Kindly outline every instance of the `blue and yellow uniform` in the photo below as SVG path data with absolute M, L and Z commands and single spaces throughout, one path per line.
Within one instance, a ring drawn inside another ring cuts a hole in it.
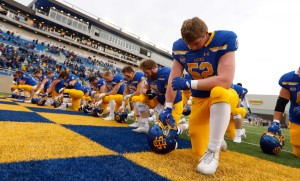
M 157 94 L 157 96 L 156 98 L 159 103 L 163 105 L 165 104 L 165 98 L 166 90 L 168 83 L 168 79 L 170 75 L 171 69 L 170 67 L 165 67 L 161 68 L 158 68 L 158 70 L 154 79 L 153 80 L 149 79 L 147 79 L 147 82 L 153 92 Z M 177 126 L 183 111 L 182 96 L 181 91 L 177 91 L 173 106 L 172 115 L 176 122 L 176 124 Z
M 130 94 L 134 93 L 137 89 L 138 84 L 145 79 L 144 74 L 145 73 L 139 72 L 137 71 L 133 77 L 132 80 L 128 81 L 125 78 L 124 81 L 125 85 L 127 85 L 129 89 L 129 94 Z
M 300 106 L 300 76 L 297 72 L 293 71 L 288 73 L 287 73 L 282 76 L 279 81 L 279 85 L 284 88 L 290 92 L 290 106 L 289 111 L 290 131 L 290 142 L 292 146 L 293 150 L 293 152 L 296 156 L 300 157 Z
M 84 93 L 84 96 L 81 98 L 84 99 L 87 103 L 90 99 L 91 100 L 92 89 L 90 87 L 82 86 L 81 90 L 82 89 Z
M 26 73 L 23 73 L 21 77 L 19 77 L 20 82 L 21 81 L 23 81 L 26 83 L 24 84 L 20 84 L 18 85 L 18 89 L 24 89 L 26 91 L 31 92 L 33 90 L 34 86 L 38 85 L 37 84 L 37 82 L 30 74 Z
M 106 83 L 104 79 L 102 78 L 100 78 L 97 83 L 96 88 L 95 86 L 96 91 L 100 91 L 100 88 L 104 85 L 106 85 Z
M 65 85 L 69 85 L 67 87 L 65 90 L 64 88 L 64 93 L 68 93 L 72 99 L 72 106 L 73 110 L 79 111 L 78 110 L 78 109 L 80 105 L 80 101 L 84 94 L 82 89 L 82 85 L 80 84 L 76 75 L 72 74 L 69 74 L 65 82 Z M 76 80 L 75 84 L 71 87 L 68 87 L 69 86 L 70 86 L 70 82 Z
M 42 93 L 46 93 L 48 88 L 49 88 L 50 84 L 51 84 L 51 80 L 49 79 L 48 78 L 44 73 L 39 80 L 41 84 L 43 80 L 46 79 L 47 79 L 47 81 L 44 85 L 44 89 L 40 92 Z
M 186 71 L 190 75 L 193 80 L 203 79 L 218 75 L 218 64 L 221 57 L 228 52 L 236 51 L 238 47 L 236 33 L 229 31 L 217 31 L 209 33 L 210 36 L 208 40 L 202 48 L 198 50 L 190 50 L 185 42 L 181 39 L 177 40 L 173 45 L 173 58 L 183 66 Z M 218 86 L 209 91 L 203 90 L 191 90 L 193 99 L 192 98 L 191 114 L 189 118 L 189 131 L 191 139 L 193 152 L 197 155 L 202 156 L 205 152 L 207 148 L 209 139 L 209 129 L 210 107 L 213 103 L 225 102 L 231 105 L 232 111 L 237 105 L 237 101 L 234 97 L 237 95 L 233 89 L 226 89 Z
M 116 112 L 122 104 L 123 98 L 123 94 L 125 87 L 125 85 L 123 83 L 123 76 L 119 74 L 116 74 L 111 81 L 106 81 L 107 88 L 110 90 L 112 90 L 118 83 L 122 82 L 116 94 L 114 95 L 109 95 L 104 97 L 103 100 L 102 105 L 104 110 L 106 110 L 107 107 L 110 100 L 114 100 L 116 102 L 116 106 L 114 111 Z

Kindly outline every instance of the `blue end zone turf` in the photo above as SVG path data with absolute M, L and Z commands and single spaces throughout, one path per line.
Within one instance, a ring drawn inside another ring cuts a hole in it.
M 63 125 L 67 128 L 80 134 L 85 136 L 94 141 L 112 150 L 121 154 L 126 153 L 132 153 L 146 151 L 151 151 L 149 146 L 147 142 L 147 135 L 138 133 L 132 132 L 132 128 L 110 127 L 83 126 Z M 189 140 L 179 139 L 178 144 L 178 149 L 187 148 L 191 148 L 191 144 Z
M 20 105 L 14 102 L 2 101 L 0 99 L 0 104 L 4 104 L 13 105 Z
M 53 122 L 41 116 L 36 113 L 32 112 L 12 111 L 4 110 L 0 110 L 0 121 L 8 121 L 25 122 L 38 122 L 53 123 Z
M 105 180 L 158 180 L 162 181 L 167 179 L 126 159 L 120 155 L 118 156 L 112 156 L 90 157 L 83 157 L 63 159 L 58 159 L 39 161 L 22 162 L 16 163 L 0 164 L 0 176 L 1 180 L 73 180 L 98 180 L 96 181 Z
M 55 113 L 61 114 L 76 115 L 86 115 L 83 112 L 75 111 L 62 110 L 54 109 L 41 108 L 33 107 L 25 107 L 32 111 L 37 112 Z

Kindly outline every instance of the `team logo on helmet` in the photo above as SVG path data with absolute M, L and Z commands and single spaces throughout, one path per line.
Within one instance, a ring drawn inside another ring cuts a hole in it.
M 148 144 L 153 152 L 160 154 L 166 154 L 176 149 L 177 147 L 177 142 L 178 136 L 177 132 L 178 130 L 173 129 L 172 130 L 170 126 L 164 126 L 161 122 L 157 122 L 159 123 L 154 124 L 149 130 L 147 137 L 148 140 Z

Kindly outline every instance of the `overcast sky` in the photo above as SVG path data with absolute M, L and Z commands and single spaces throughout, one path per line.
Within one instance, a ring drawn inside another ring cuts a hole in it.
M 210 31 L 219 30 L 232 30 L 238 35 L 239 41 L 239 48 L 236 54 L 236 71 L 234 83 L 240 82 L 248 89 L 250 94 L 259 94 L 278 95 L 280 88 L 278 84 L 278 80 L 282 74 L 297 69 L 300 65 L 300 57 L 299 59 L 300 48 L 299 44 L 300 40 L 300 0 L 294 0 L 219 0 L 153 0 L 149 1 L 139 0 L 68 0 L 68 2 L 96 16 L 109 21 L 124 29 L 129 30 L 135 34 L 167 50 L 171 51 L 173 42 L 180 38 L 180 29 L 184 20 L 197 16 L 206 22 Z M 30 0 L 15 0 L 18 2 L 27 5 L 32 1 Z

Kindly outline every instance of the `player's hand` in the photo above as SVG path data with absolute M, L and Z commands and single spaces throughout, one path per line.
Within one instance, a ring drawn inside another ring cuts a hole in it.
M 168 126 L 169 126 L 173 129 L 177 129 L 176 122 L 172 115 L 173 114 L 169 114 L 167 117 L 167 122 L 166 122 Z
M 127 94 L 129 95 L 124 96 L 123 100 L 126 101 L 126 100 L 131 98 L 132 94 Z
M 172 82 L 172 86 L 173 90 L 187 90 L 191 89 L 191 80 L 181 77 L 175 77 Z
M 105 93 L 101 93 L 99 96 L 99 99 L 103 99 L 106 95 Z
M 279 123 L 275 121 L 272 122 L 274 123 L 270 124 L 272 125 L 268 127 L 268 132 L 271 132 L 276 135 L 278 134 L 280 137 L 281 135 L 280 123 Z
M 40 91 L 37 91 L 33 94 L 35 95 L 39 95 Z
M 172 114 L 172 109 L 168 107 L 164 109 L 162 113 L 160 113 L 159 118 L 160 121 L 165 125 L 167 125 L 167 122 L 168 116 Z
M 150 90 L 152 89 L 148 89 L 146 92 L 146 96 L 147 95 L 149 100 L 151 100 L 157 96 L 158 95 Z

